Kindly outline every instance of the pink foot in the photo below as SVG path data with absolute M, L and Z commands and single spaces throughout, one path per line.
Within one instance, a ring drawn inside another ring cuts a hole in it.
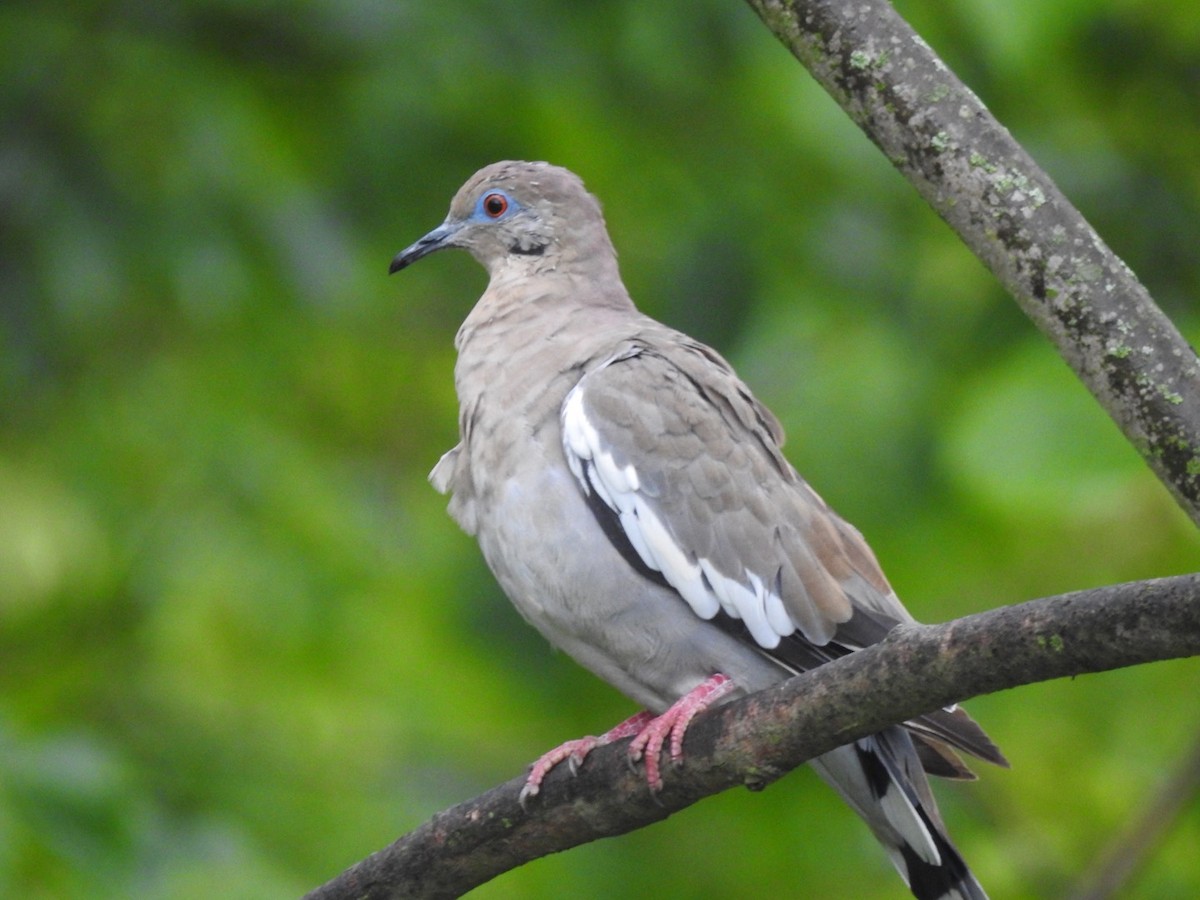
M 518 799 L 522 807 L 540 792 L 541 783 L 554 767 L 567 760 L 573 775 L 590 752 L 596 748 L 630 736 L 640 734 L 646 726 L 655 719 L 649 711 L 642 711 L 615 726 L 599 737 L 589 736 L 565 742 L 542 755 L 533 765 L 525 784 L 520 793 Z
M 664 744 L 669 740 L 668 748 L 672 762 L 679 766 L 682 762 L 682 744 L 684 736 L 693 718 L 698 714 L 732 691 L 735 686 L 731 678 L 717 672 L 678 700 L 661 715 L 645 724 L 630 745 L 630 759 L 636 761 L 644 758 L 646 778 L 651 791 L 657 793 L 663 786 L 659 761 Z
M 630 761 L 644 760 L 647 783 L 653 793 L 663 788 L 660 766 L 662 747 L 667 746 L 672 761 L 677 765 L 682 764 L 682 744 L 686 731 L 695 716 L 732 691 L 735 686 L 733 680 L 721 673 L 716 673 L 675 702 L 658 718 L 645 710 L 622 722 L 599 737 L 589 736 L 565 742 L 544 754 L 534 763 L 518 798 L 522 806 L 540 792 L 541 783 L 553 768 L 564 761 L 568 761 L 572 774 L 576 772 L 589 753 L 596 748 L 630 736 L 635 736 L 629 750 Z

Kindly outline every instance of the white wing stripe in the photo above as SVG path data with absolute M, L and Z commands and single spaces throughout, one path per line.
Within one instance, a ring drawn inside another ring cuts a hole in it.
M 636 508 L 620 512 L 619 517 L 623 529 L 638 555 L 647 566 L 657 571 L 661 571 L 644 539 L 638 521 Z
M 615 511 L 619 512 L 618 506 L 614 500 L 613 496 L 608 489 L 608 485 L 605 480 L 598 476 L 597 469 L 594 460 L 588 460 L 586 464 L 587 477 L 586 482 L 594 490 L 607 506 Z
M 639 485 L 637 475 L 632 465 L 618 467 L 610 452 L 600 451 L 595 453 L 594 459 L 597 471 L 600 477 L 610 488 L 613 493 L 629 493 L 637 490 Z
M 718 599 L 705 587 L 705 580 L 700 566 L 690 561 L 685 553 L 673 539 L 659 518 L 639 497 L 636 501 L 637 522 L 641 538 L 648 548 L 653 560 L 648 562 L 652 567 L 662 572 L 667 581 L 680 593 L 696 614 L 705 619 L 711 619 L 719 609 Z
M 768 590 L 762 579 L 747 569 L 747 575 L 757 595 L 764 604 L 766 619 L 772 630 L 781 635 L 787 635 L 793 633 L 797 627 L 784 606 L 782 600 L 776 592 Z
M 564 451 L 571 471 L 581 483 L 586 491 L 591 489 L 583 473 L 582 461 L 592 459 L 593 447 L 599 446 L 599 436 L 583 414 L 581 383 L 569 393 L 564 403 L 561 415 Z
M 765 649 L 772 649 L 778 646 L 781 636 L 768 624 L 764 603 L 758 595 L 744 584 L 722 574 L 706 559 L 701 559 L 699 562 L 714 591 L 720 599 L 722 608 L 730 615 L 742 619 L 756 642 Z
M 563 449 L 570 469 L 586 493 L 594 490 L 599 498 L 617 514 L 623 530 L 636 553 L 649 568 L 661 572 L 668 583 L 675 588 L 698 616 L 709 620 L 720 610 L 743 621 L 755 641 L 766 650 L 777 647 L 782 636 L 792 634 L 797 628 L 777 594 L 768 589 L 760 575 L 743 569 L 743 581 L 723 575 L 707 558 L 696 559 L 675 541 L 669 528 L 640 493 L 641 480 L 633 463 L 620 466 L 585 412 L 583 381 L 568 394 L 561 413 Z

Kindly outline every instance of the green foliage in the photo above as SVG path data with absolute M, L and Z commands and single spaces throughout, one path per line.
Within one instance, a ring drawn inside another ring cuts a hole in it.
M 604 202 L 630 290 L 646 310 L 720 347 L 786 422 L 793 462 L 869 538 L 914 613 L 932 621 L 1064 590 L 1194 569 L 1195 531 L 999 287 L 739 2 L 676 4 L 222 2 L 37 4 L 12 0 L 0 7 L 0 747 L 0 895 L 33 898 L 296 896 L 435 812 L 516 773 L 543 748 L 627 716 L 630 704 L 546 648 L 509 607 L 423 477 L 455 437 L 451 335 L 484 282 L 471 260 L 446 254 L 388 281 L 391 254 L 440 221 L 453 190 L 477 167 L 498 158 L 546 158 L 577 170 Z M 1195 3 L 909 2 L 901 9 L 1040 160 L 1191 336 L 1200 333 L 1194 301 L 1200 294 L 1200 106 L 1195 89 L 1200 17 Z M 1195 734 L 1195 660 L 1024 689 L 971 704 L 1015 765 L 941 794 L 953 832 L 985 883 L 1000 897 L 1059 897 L 1141 805 Z M 899 896 L 898 882 L 862 827 L 809 774 L 797 774 L 759 797 L 731 792 L 638 834 L 542 860 L 479 890 L 486 897 Z M 1140 879 L 1135 896 L 1190 897 L 1200 893 L 1194 805 Z

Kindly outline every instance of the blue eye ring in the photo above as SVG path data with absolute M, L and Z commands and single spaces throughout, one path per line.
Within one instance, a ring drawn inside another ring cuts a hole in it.
M 510 202 L 506 194 L 499 191 L 492 191 L 483 196 L 480 202 L 480 209 L 488 218 L 495 219 L 499 219 L 509 210 Z

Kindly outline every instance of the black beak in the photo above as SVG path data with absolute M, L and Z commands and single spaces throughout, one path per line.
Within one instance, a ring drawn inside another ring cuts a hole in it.
M 389 274 L 393 274 L 410 265 L 425 256 L 438 250 L 454 246 L 453 239 L 459 229 L 456 225 L 443 224 L 427 234 L 416 242 L 396 255 L 389 266 Z

